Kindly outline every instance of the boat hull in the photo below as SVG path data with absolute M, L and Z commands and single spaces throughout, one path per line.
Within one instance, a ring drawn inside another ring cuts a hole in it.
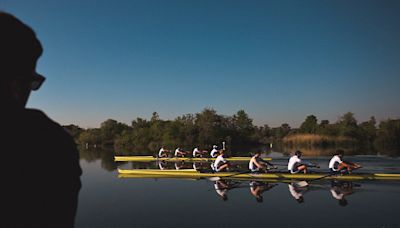
M 285 180 L 307 180 L 318 179 L 323 177 L 327 175 L 327 173 L 299 174 L 294 174 L 278 172 L 272 173 L 242 173 L 228 172 L 208 173 L 204 173 L 197 171 L 193 169 L 181 170 L 163 170 L 147 169 L 125 170 L 119 169 L 119 177 L 123 178 L 127 178 L 132 177 L 139 175 L 150 175 L 148 176 L 163 178 L 161 177 L 172 178 L 187 178 L 191 179 L 202 178 L 218 177 L 223 178 L 235 178 L 239 179 L 260 180 L 266 179 Z M 353 181 L 362 180 L 391 180 L 400 181 L 400 174 L 394 174 L 376 173 L 372 174 L 364 173 L 362 174 L 334 175 L 325 177 L 327 179 L 332 179 Z
M 215 161 L 215 158 L 197 158 L 185 157 L 159 158 L 151 156 L 115 156 L 114 159 L 116 161 L 130 161 L 141 162 L 162 161 L 177 162 L 181 161 L 190 162 L 208 162 Z M 248 161 L 252 158 L 250 157 L 228 157 L 230 158 L 226 158 L 226 160 L 231 161 Z M 265 160 L 271 160 L 271 158 L 262 158 Z

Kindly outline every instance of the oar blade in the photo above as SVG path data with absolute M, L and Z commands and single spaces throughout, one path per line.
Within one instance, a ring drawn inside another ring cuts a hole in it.
M 213 177 L 209 177 L 208 180 L 213 181 L 217 181 L 221 180 L 221 178 L 217 176 Z
M 305 181 L 301 181 L 296 183 L 296 187 L 305 187 L 309 185 L 308 182 Z

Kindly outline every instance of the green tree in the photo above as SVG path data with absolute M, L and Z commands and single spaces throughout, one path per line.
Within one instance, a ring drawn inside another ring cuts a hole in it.
M 300 128 L 300 132 L 303 133 L 315 134 L 317 130 L 318 126 L 318 121 L 315 115 L 310 115 L 306 117 L 305 121 L 301 124 Z

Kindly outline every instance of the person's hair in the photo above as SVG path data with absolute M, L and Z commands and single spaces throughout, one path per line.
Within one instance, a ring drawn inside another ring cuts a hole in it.
M 295 155 L 300 156 L 302 155 L 302 152 L 299 150 L 298 149 L 295 153 Z
M 304 202 L 304 198 L 302 196 L 297 199 L 295 200 L 299 203 L 303 203 Z
M 347 206 L 348 203 L 346 199 L 344 198 L 343 198 L 339 200 L 339 205 L 343 207 Z
M 0 29 L 1 33 L 0 38 L 0 80 L 9 80 L 17 76 L 24 76 L 22 75 L 18 75 L 18 70 L 34 69 L 37 60 L 43 52 L 42 46 L 40 42 L 37 38 L 35 32 L 28 26 L 14 16 L 6 12 L 0 11 Z
M 343 156 L 344 155 L 344 151 L 341 149 L 336 150 L 336 153 L 334 154 L 339 155 Z

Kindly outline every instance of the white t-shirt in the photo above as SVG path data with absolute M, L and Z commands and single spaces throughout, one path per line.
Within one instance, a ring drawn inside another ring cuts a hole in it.
M 195 147 L 192 154 L 194 158 L 198 152 L 199 153 L 200 153 L 199 149 L 196 147 L 196 149 Z
M 301 163 L 301 159 L 297 157 L 299 156 L 295 155 L 293 156 L 289 159 L 288 166 L 288 170 L 292 172 L 293 172 L 294 165 L 297 163 Z
M 338 200 L 342 200 L 344 196 L 344 194 L 342 193 L 337 193 L 335 190 L 331 189 L 330 191 L 332 195 L 332 197 L 333 197 Z
M 223 164 L 227 163 L 227 160 L 222 156 L 224 155 L 219 155 L 216 159 L 214 163 L 214 167 L 216 171 L 219 171 L 219 166 L 223 165 Z
M 258 168 L 254 161 L 255 159 L 256 161 L 261 158 L 257 157 L 254 156 L 250 159 L 249 164 L 249 168 L 251 171 L 255 171 L 259 169 Z
M 338 155 L 334 155 L 336 156 L 333 156 L 329 163 L 329 168 L 335 171 L 337 171 L 337 169 L 335 169 L 335 164 L 338 163 L 339 163 L 339 164 L 343 162 L 339 156 Z
M 303 194 L 301 192 L 297 192 L 293 185 L 291 184 L 288 185 L 289 189 L 289 190 L 292 196 L 297 200 L 301 198 Z
M 164 154 L 166 150 L 163 148 L 162 147 L 159 151 L 158 156 L 159 154 L 159 157 L 163 156 L 163 154 Z
M 218 183 L 217 181 L 214 185 L 214 187 L 218 195 L 223 196 L 225 195 L 228 190 L 229 189 L 224 188 L 218 184 Z
M 214 148 L 210 153 L 211 157 L 215 158 L 216 157 L 218 156 L 218 150 Z
M 179 151 L 180 153 L 180 148 L 178 148 L 175 150 L 175 154 L 173 155 L 178 156 Z

